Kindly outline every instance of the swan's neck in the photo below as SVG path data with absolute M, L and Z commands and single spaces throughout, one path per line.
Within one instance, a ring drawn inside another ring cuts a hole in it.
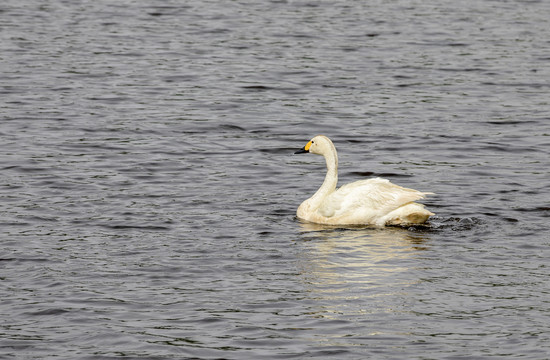
M 335 191 L 337 185 L 338 179 L 338 159 L 335 147 L 331 143 L 332 147 L 332 150 L 324 155 L 327 167 L 327 172 L 323 183 L 317 191 L 310 199 L 311 203 L 314 207 L 318 207 L 325 198 L 333 192 Z

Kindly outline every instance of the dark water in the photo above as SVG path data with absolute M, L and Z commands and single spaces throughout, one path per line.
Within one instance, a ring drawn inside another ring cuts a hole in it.
M 550 2 L 544 1 L 193 1 L 70 1 L 6 0 L 0 6 L 0 225 L 0 358 L 141 359 L 225 358 L 458 359 L 506 358 L 543 359 L 550 357 L 550 230 Z M 330 136 L 339 150 L 341 184 L 369 176 L 383 176 L 402 186 L 438 193 L 424 202 L 437 215 L 428 227 L 407 229 L 323 228 L 299 223 L 294 217 L 296 207 L 317 189 L 325 173 L 321 157 L 290 155 L 318 133 Z

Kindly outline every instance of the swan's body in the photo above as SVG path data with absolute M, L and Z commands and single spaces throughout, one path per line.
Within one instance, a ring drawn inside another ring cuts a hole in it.
M 300 205 L 297 211 L 297 217 L 303 220 L 315 223 L 333 225 L 374 225 L 378 226 L 391 225 L 408 225 L 425 223 L 428 218 L 434 214 L 424 208 L 422 204 L 414 202 L 432 193 L 426 193 L 392 184 L 389 180 L 378 178 L 356 181 L 336 189 L 338 178 L 337 174 L 338 164 L 337 152 L 332 142 L 328 137 L 320 135 L 315 137 L 303 148 L 295 153 L 303 153 L 308 152 L 325 156 L 327 167 L 327 172 L 324 182 L 315 194 Z

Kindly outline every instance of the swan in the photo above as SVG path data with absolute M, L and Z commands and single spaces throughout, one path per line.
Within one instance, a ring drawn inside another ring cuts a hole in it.
M 296 214 L 299 219 L 309 222 L 330 225 L 372 225 L 376 226 L 395 225 L 412 225 L 425 223 L 429 217 L 435 214 L 425 209 L 424 205 L 414 202 L 432 193 L 424 192 L 406 188 L 393 184 L 388 179 L 375 178 L 353 182 L 336 189 L 338 178 L 338 160 L 336 148 L 329 138 L 320 134 L 313 138 L 301 149 L 294 154 L 310 153 L 324 156 L 327 168 L 327 172 L 323 183 L 314 195 L 300 204 Z

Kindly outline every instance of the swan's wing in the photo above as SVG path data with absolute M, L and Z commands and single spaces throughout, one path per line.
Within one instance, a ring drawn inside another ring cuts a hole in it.
M 406 188 L 393 184 L 386 179 L 374 178 L 355 182 L 345 185 L 327 197 L 321 205 L 319 209 L 320 214 L 327 217 L 337 217 L 352 213 L 366 217 L 378 217 L 383 216 L 403 205 L 420 199 L 430 193 L 425 193 L 415 190 Z

